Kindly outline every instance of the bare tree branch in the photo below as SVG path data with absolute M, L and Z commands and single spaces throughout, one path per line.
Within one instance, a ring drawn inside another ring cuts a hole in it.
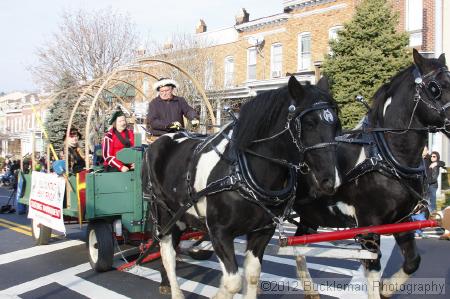
M 163 43 L 159 43 L 153 42 L 150 51 L 150 57 L 163 59 L 175 64 L 183 68 L 192 76 L 205 88 L 205 74 L 207 61 L 213 58 L 214 53 L 207 50 L 210 45 L 208 40 L 199 40 L 196 36 L 189 34 L 174 34 L 169 42 Z M 178 88 L 177 93 L 185 98 L 190 102 L 199 98 L 199 94 L 194 85 L 190 82 L 188 78 L 172 67 L 161 65 L 157 70 L 159 77 L 169 77 L 175 79 L 180 85 Z
M 111 71 L 116 67 L 132 60 L 136 49 L 139 43 L 135 27 L 130 21 L 128 16 L 116 13 L 110 9 L 106 9 L 99 11 L 89 12 L 81 10 L 74 13 L 64 13 L 58 32 L 54 33 L 52 39 L 36 50 L 39 64 L 29 67 L 36 82 L 43 87 L 49 89 L 55 89 L 62 78 L 72 77 L 75 82 L 85 82 L 99 77 Z

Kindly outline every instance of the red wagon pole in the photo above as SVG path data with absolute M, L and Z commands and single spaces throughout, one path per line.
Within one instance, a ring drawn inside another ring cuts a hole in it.
M 183 234 L 180 238 L 180 241 L 203 238 L 205 234 L 205 232 L 201 231 L 194 231 L 192 232 L 187 232 Z M 151 253 L 146 256 L 141 262 L 141 264 L 147 263 L 160 258 L 161 256 L 159 249 L 157 252 Z M 123 264 L 116 269 L 119 271 L 124 271 L 136 265 L 136 260 Z M 146 244 L 142 246 L 141 251 L 143 252 L 152 245 L 153 241 L 151 238 Z
M 320 233 L 308 235 L 287 237 L 286 239 L 282 239 L 279 246 L 289 246 L 296 245 L 329 241 L 333 241 L 354 238 L 358 236 L 364 236 L 370 233 L 380 234 L 390 234 L 414 230 L 429 227 L 437 227 L 441 225 L 435 220 L 422 220 L 424 221 L 404 222 L 405 223 L 388 224 L 373 226 L 349 229 L 341 231 Z

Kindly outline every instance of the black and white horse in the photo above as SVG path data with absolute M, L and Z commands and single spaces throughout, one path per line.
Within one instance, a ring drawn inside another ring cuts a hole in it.
M 337 138 L 339 142 L 337 149 L 338 167 L 342 176 L 342 184 L 333 196 L 326 196 L 311 200 L 305 192 L 307 186 L 299 186 L 295 209 L 301 218 L 301 225 L 297 231 L 297 235 L 307 234 L 310 228 L 317 229 L 318 226 L 331 227 L 358 227 L 408 221 L 412 212 L 417 206 L 423 194 L 423 174 L 422 150 L 426 144 L 428 131 L 439 130 L 449 137 L 450 101 L 450 74 L 446 66 L 444 53 L 437 59 L 425 59 L 415 49 L 413 55 L 415 64 L 397 74 L 386 84 L 379 89 L 373 99 L 373 104 L 363 125 L 356 129 L 365 130 L 368 134 L 356 133 Z M 401 285 L 419 268 L 420 256 L 415 245 L 414 232 L 410 231 L 393 235 L 404 257 L 403 267 L 384 285 L 395 282 Z M 387 289 L 378 289 L 380 278 L 380 258 L 364 263 L 370 298 L 389 297 L 393 294 Z M 300 279 L 311 283 L 304 256 L 297 258 L 297 269 Z
M 180 232 L 187 227 L 204 228 L 208 233 L 213 247 L 222 267 L 223 275 L 216 298 L 231 298 L 240 291 L 242 285 L 234 250 L 234 238 L 246 234 L 247 242 L 244 269 L 246 283 L 245 294 L 248 298 L 256 298 L 264 250 L 275 230 L 275 224 L 292 207 L 297 183 L 296 169 L 306 173 L 305 178 L 316 194 L 330 194 L 334 192 L 337 171 L 335 164 L 335 135 L 340 126 L 335 109 L 335 104 L 327 92 L 312 85 L 301 86 L 295 78 L 291 77 L 286 87 L 263 93 L 243 105 L 238 120 L 225 126 L 220 132 L 203 140 L 191 138 L 181 133 L 164 135 L 151 145 L 145 156 L 143 178 L 145 196 L 149 197 L 160 241 L 160 250 L 165 271 L 161 271 L 162 281 L 159 291 L 166 293 L 170 291 L 173 298 L 182 298 L 183 294 L 176 280 L 176 248 L 179 242 Z

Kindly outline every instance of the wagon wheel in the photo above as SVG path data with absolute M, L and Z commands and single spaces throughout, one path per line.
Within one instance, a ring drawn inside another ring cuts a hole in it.
M 112 229 L 110 224 L 104 221 L 97 221 L 99 222 L 89 223 L 87 230 L 87 245 L 89 253 L 89 262 L 92 268 L 93 269 L 98 272 L 104 272 L 112 269 L 114 250 L 114 245 L 113 240 Z
M 36 245 L 47 245 L 49 242 L 51 236 L 52 230 L 52 229 L 37 222 L 36 220 L 32 219 L 31 227 L 32 235 Z

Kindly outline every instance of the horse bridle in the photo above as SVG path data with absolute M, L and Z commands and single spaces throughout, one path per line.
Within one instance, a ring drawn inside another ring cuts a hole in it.
M 304 174 L 308 173 L 310 169 L 309 165 L 304 161 L 304 156 L 307 152 L 312 150 L 321 149 L 331 146 L 337 145 L 337 142 L 324 142 L 320 143 L 310 146 L 305 146 L 301 139 L 301 121 L 304 116 L 309 113 L 317 110 L 321 110 L 336 109 L 336 106 L 332 104 L 324 102 L 317 102 L 310 107 L 305 109 L 301 107 L 295 107 L 294 105 L 290 105 L 288 108 L 289 113 L 287 119 L 284 129 L 277 133 L 269 137 L 252 141 L 252 143 L 259 143 L 267 141 L 272 140 L 282 135 L 286 132 L 289 132 L 293 142 L 297 148 L 300 154 L 300 160 L 299 165 L 295 165 L 287 163 L 292 167 Z M 294 122 L 297 133 L 292 128 L 291 122 Z M 262 156 L 252 151 L 247 151 L 250 153 L 262 157 Z M 268 159 L 275 162 L 276 159 L 272 158 Z M 287 164 L 284 160 L 282 164 Z M 333 122 L 338 120 L 336 118 Z
M 442 73 L 446 74 L 450 76 L 450 72 L 446 67 L 442 67 L 436 70 L 431 71 L 428 73 L 422 76 L 418 68 L 416 66 L 413 71 L 414 80 L 415 84 L 415 89 L 414 100 L 415 104 L 414 109 L 409 122 L 408 128 L 409 130 L 418 104 L 420 102 L 424 103 L 428 108 L 434 110 L 440 114 L 440 116 L 444 118 L 444 123 L 443 127 L 438 129 L 450 133 L 450 121 L 445 113 L 448 108 L 450 108 L 450 102 L 446 103 L 445 105 L 441 105 L 438 101 L 442 95 L 442 89 L 441 85 L 437 80 L 437 76 Z

